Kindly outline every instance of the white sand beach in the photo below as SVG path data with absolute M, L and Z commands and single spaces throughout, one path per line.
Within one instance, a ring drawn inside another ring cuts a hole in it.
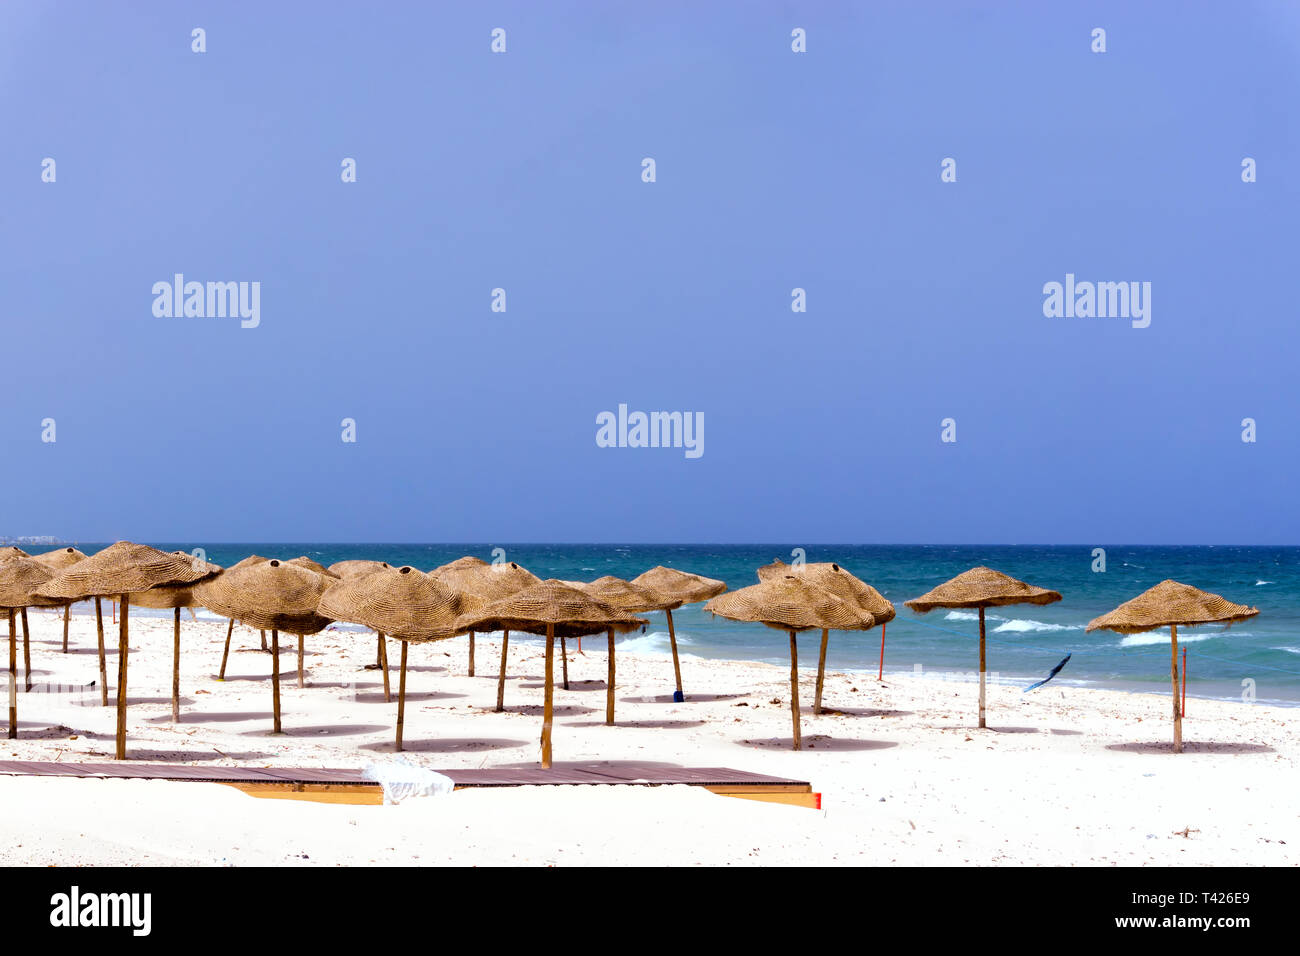
M 256 798 L 219 784 L 1 777 L 0 865 L 368 865 L 781 865 L 786 864 L 1021 865 L 1293 865 L 1300 861 L 1296 710 L 1189 698 L 1184 754 L 1172 755 L 1169 693 L 1135 694 L 1050 684 L 1026 696 L 1012 686 L 990 686 L 989 730 L 977 731 L 975 685 L 906 675 L 827 674 L 824 715 L 812 714 L 817 635 L 801 638 L 804 751 L 790 751 L 789 667 L 683 658 L 686 702 L 673 704 L 670 657 L 619 653 L 616 727 L 604 726 L 605 639 L 584 639 L 585 654 L 570 653 L 571 690 L 556 689 L 555 767 L 606 761 L 738 769 L 808 780 L 824 796 L 821 811 L 731 798 L 688 787 L 531 787 L 466 790 L 391 806 L 357 806 Z M 306 688 L 296 686 L 296 638 L 281 639 L 283 736 L 271 736 L 270 656 L 260 650 L 257 631 L 236 626 L 225 682 L 216 681 L 226 625 L 183 616 L 182 722 L 170 721 L 172 621 L 133 616 L 128 749 L 132 760 L 217 765 L 358 767 L 392 759 L 399 644 L 389 642 L 394 702 L 383 701 L 373 636 L 332 629 L 306 640 Z M 537 644 L 511 640 L 505 713 L 493 713 L 500 642 L 479 636 L 476 678 L 466 677 L 466 639 L 410 647 L 404 758 L 431 768 L 537 766 L 544 656 Z M 41 685 L 85 685 L 98 678 L 93 616 L 73 615 L 70 654 L 60 654 L 62 622 L 56 613 L 31 611 L 34 692 L 19 695 L 20 738 L 4 741 L 3 760 L 110 761 L 116 711 L 99 705 L 99 690 L 47 693 Z M 116 683 L 116 630 L 108 627 L 110 688 Z

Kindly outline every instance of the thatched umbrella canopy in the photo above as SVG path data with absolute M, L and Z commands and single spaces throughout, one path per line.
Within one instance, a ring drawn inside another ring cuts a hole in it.
M 658 609 L 664 610 L 668 624 L 676 685 L 674 700 L 680 702 L 684 700 L 684 694 L 672 610 L 687 604 L 707 600 L 727 590 L 725 582 L 662 566 L 658 566 L 637 576 L 630 582 L 655 593 L 662 603 Z
M 986 661 L 985 613 L 987 607 L 1021 604 L 1045 605 L 1061 600 L 1062 595 L 1058 592 L 1031 585 L 989 568 L 980 566 L 964 572 L 917 598 L 904 602 L 912 611 L 926 613 L 937 608 L 966 609 L 977 608 L 979 616 L 979 659 L 980 663 L 979 728 L 986 728 L 986 690 L 985 683 Z
M 429 571 L 429 576 L 456 590 L 471 594 L 485 602 L 495 601 L 528 587 L 538 584 L 541 580 L 515 562 L 504 562 L 489 564 L 473 556 L 466 556 Z M 497 712 L 503 711 L 505 676 L 510 631 L 506 630 L 503 634 L 500 668 L 498 678 L 498 691 Z M 471 628 L 468 633 L 468 676 L 475 677 L 475 631 Z
M 223 656 L 217 679 L 223 682 L 235 620 L 231 617 L 228 621 L 228 628 L 223 651 Z M 255 554 L 247 556 L 225 570 L 232 571 L 270 560 L 263 556 Z M 261 650 L 269 653 L 269 648 L 267 644 L 265 630 L 259 629 L 261 645 Z
M 1103 629 L 1128 634 L 1141 633 L 1168 626 L 1171 634 L 1171 671 L 1173 691 L 1174 753 L 1182 752 L 1181 712 L 1179 689 L 1177 651 L 1177 626 L 1219 623 L 1227 625 L 1256 616 L 1259 612 L 1257 608 L 1231 602 L 1221 596 L 1172 580 L 1166 579 L 1112 611 L 1090 621 L 1085 632 Z
M 222 567 L 207 562 L 187 552 L 177 551 L 171 553 L 191 560 L 196 570 L 204 571 L 204 577 L 194 581 L 160 586 L 131 594 L 130 599 L 134 606 L 173 611 L 173 665 L 172 718 L 175 723 L 180 721 L 179 705 L 181 609 L 198 607 L 202 604 L 193 594 L 198 581 L 206 580 L 222 571 Z
M 432 569 L 427 573 L 431 576 L 439 576 L 445 573 L 458 573 L 478 568 L 487 567 L 488 563 L 477 557 L 467 555 Z
M 791 658 L 791 707 L 793 727 L 793 749 L 801 750 L 801 733 L 798 684 L 797 632 L 810 629 L 865 630 L 875 626 L 875 619 L 869 612 L 798 575 L 771 576 L 765 581 L 715 597 L 705 605 L 705 610 L 719 616 L 738 621 L 760 623 L 789 633 Z
M 16 547 L 0 548 L 0 560 L 22 557 L 35 561 L 52 571 L 71 565 L 86 556 L 75 548 L 58 549 L 39 555 L 29 555 L 21 549 Z M 34 602 L 19 609 L 23 631 L 23 646 L 26 690 L 31 691 L 30 630 L 26 611 L 28 606 L 62 606 L 64 610 L 63 635 L 63 653 L 67 653 L 71 602 Z
M 31 689 L 30 672 L 30 634 L 25 606 L 20 612 L 23 629 L 24 657 L 26 673 L 25 678 L 27 691 Z M 15 557 L 32 557 L 26 551 L 15 546 L 0 547 L 0 560 Z
M 329 566 L 328 570 L 338 578 L 345 580 L 391 566 L 386 562 L 363 559 L 351 559 L 337 562 Z M 386 703 L 390 698 L 389 692 L 386 647 L 383 632 L 377 632 L 376 661 L 372 668 L 382 670 Z M 366 669 L 371 669 L 373 665 L 366 665 Z
M 504 562 L 497 564 L 488 564 L 476 558 L 463 558 L 428 572 L 428 576 L 445 584 L 453 589 L 466 592 L 487 601 L 493 601 L 539 583 L 540 579 L 515 562 Z
M 32 557 L 53 570 L 61 570 L 84 559 L 86 555 L 74 547 L 69 546 L 40 554 Z M 68 653 L 68 644 L 70 620 L 71 601 L 64 605 L 62 650 L 64 654 Z M 102 612 L 100 618 L 100 624 L 102 629 Z
M 362 559 L 352 559 L 336 562 L 328 567 L 328 571 L 339 579 L 346 580 L 359 575 L 371 573 L 376 570 L 390 567 L 389 563 L 374 560 Z
M 0 610 L 7 611 L 9 626 L 9 713 L 8 739 L 17 738 L 17 635 L 16 614 L 31 606 L 57 606 L 65 602 L 40 597 L 36 593 L 37 589 L 46 583 L 53 573 L 46 565 L 30 557 L 11 553 L 6 557 L 0 558 Z M 30 691 L 30 656 L 27 661 L 26 687 Z
M 201 605 L 220 615 L 241 621 L 250 626 L 270 630 L 272 635 L 273 733 L 281 733 L 279 670 L 279 630 L 298 635 L 301 665 L 303 635 L 318 633 L 330 623 L 330 619 L 318 613 L 319 601 L 333 580 L 302 566 L 272 559 L 223 572 L 200 584 L 195 593 Z
M 458 633 L 455 626 L 458 616 L 482 606 L 477 598 L 449 588 L 410 566 L 398 568 L 380 568 L 336 582 L 326 591 L 320 603 L 320 612 L 336 620 L 362 624 L 402 642 L 395 749 L 402 750 L 408 645 L 451 638 Z
M 60 570 L 77 563 L 87 556 L 74 547 L 69 546 L 32 556 L 33 559 L 54 570 Z
M 163 585 L 192 582 L 208 576 L 206 565 L 196 563 L 188 555 L 171 554 L 149 547 L 125 541 L 120 541 L 58 572 L 40 590 L 41 595 L 69 600 L 80 600 L 90 597 L 118 597 L 121 609 L 119 624 L 119 676 L 117 692 L 117 725 L 116 758 L 125 759 L 129 608 L 131 595 Z
M 883 661 L 886 624 L 895 617 L 895 607 L 875 589 L 833 562 L 818 562 L 791 566 L 777 558 L 773 563 L 759 568 L 757 574 L 761 581 L 789 574 L 800 574 L 805 580 L 823 587 L 842 599 L 855 604 L 870 613 L 881 628 L 881 649 L 878 679 L 883 678 Z M 820 714 L 829 630 L 823 629 L 821 642 L 814 708 L 814 714 Z
M 583 591 L 549 579 L 487 604 L 479 610 L 461 616 L 456 626 L 458 630 L 514 630 L 546 635 L 545 696 L 541 743 L 543 768 L 551 767 L 551 740 L 553 713 L 553 673 L 554 643 L 556 635 L 572 636 L 596 634 L 612 630 L 621 633 L 633 630 L 647 623 L 630 613 L 598 600 Z
M 560 582 L 584 591 L 595 598 L 621 610 L 635 614 L 663 608 L 663 597 L 648 589 L 608 574 L 591 582 L 566 581 Z M 606 713 L 606 725 L 614 725 L 616 672 L 614 631 L 610 629 L 607 633 L 608 643 L 608 667 Z M 564 664 L 563 685 L 568 689 L 567 660 L 562 639 L 561 647 Z
M 340 580 L 340 575 L 335 573 L 326 567 L 304 555 L 286 561 L 289 565 L 304 567 L 332 580 Z

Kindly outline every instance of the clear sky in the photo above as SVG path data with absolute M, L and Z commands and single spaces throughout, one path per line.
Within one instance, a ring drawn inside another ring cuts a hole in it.
M 1300 543 L 1296 304 L 1300 74 L 1300 3 L 795 3 L 214 3 L 5 1 L 0 10 L 0 251 L 6 392 L 0 407 L 0 535 L 51 534 L 77 540 L 1190 543 Z M 705 450 L 598 447 L 596 416 L 619 408 L 702 414 Z M 1045 317 L 1043 286 L 1076 280 L 1151 282 L 1151 319 Z M 260 282 L 260 320 L 154 315 L 154 283 L 189 280 Z M 955 159 L 957 182 L 941 182 L 942 159 Z M 792 312 L 792 289 L 806 289 L 807 312 Z M 942 419 L 956 420 L 956 442 L 941 442 Z M 492 53 L 492 29 L 505 29 L 506 53 Z M 1242 182 L 1243 158 L 1256 160 L 1257 182 Z M 192 52 L 193 28 L 206 30 L 206 53 Z M 806 53 L 791 51 L 793 29 L 806 30 Z M 1257 441 L 1242 442 L 1243 418 L 1256 420 Z M 343 159 L 356 160 L 356 183 L 342 182 Z M 494 288 L 506 290 L 506 312 L 491 311 Z M 1106 30 L 1106 53 L 1091 51 L 1096 27 Z M 643 158 L 654 158 L 656 182 L 643 182 Z

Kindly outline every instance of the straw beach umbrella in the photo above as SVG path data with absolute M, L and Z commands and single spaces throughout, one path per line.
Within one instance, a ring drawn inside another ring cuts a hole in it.
M 487 563 L 473 556 L 466 556 L 428 572 L 429 576 L 456 590 L 466 592 L 486 602 L 491 602 L 540 583 L 541 579 L 514 562 Z M 504 684 L 509 642 L 509 629 L 503 632 L 496 712 L 502 711 L 504 706 Z M 475 676 L 475 629 L 469 629 L 469 645 L 468 676 Z
M 917 598 L 903 602 L 916 613 L 927 613 L 936 608 L 978 608 L 979 622 L 979 728 L 986 728 L 986 692 L 985 683 L 986 661 L 985 613 L 987 607 L 1021 604 L 1045 605 L 1063 599 L 1059 592 L 1031 585 L 984 566 L 980 566 L 962 573 Z
M 286 561 L 289 565 L 304 567 L 332 580 L 339 580 L 340 576 L 324 566 L 304 555 Z
M 1111 611 L 1090 621 L 1085 632 L 1103 629 L 1128 634 L 1141 633 L 1169 626 L 1171 639 L 1171 671 L 1173 690 L 1174 753 L 1182 753 L 1182 738 L 1177 655 L 1177 627 L 1213 623 L 1231 624 L 1257 615 L 1259 609 L 1227 601 L 1222 596 L 1167 579 Z
M 36 595 L 36 590 L 47 582 L 53 573 L 49 568 L 27 556 L 10 554 L 7 558 L 0 558 L 0 610 L 7 611 L 9 630 L 9 676 L 8 683 L 9 715 L 8 738 L 13 739 L 17 737 L 17 683 L 16 679 L 17 659 L 16 613 L 30 606 L 58 606 L 62 601 L 43 598 Z M 30 666 L 28 666 L 27 687 L 30 691 Z
M 456 621 L 461 614 L 481 606 L 476 598 L 461 592 L 456 592 L 412 567 L 404 566 L 400 568 L 382 568 L 355 575 L 331 585 L 320 601 L 320 613 L 335 620 L 361 624 L 399 640 L 402 644 L 395 746 L 398 751 L 403 749 L 404 712 L 408 645 L 451 638 L 457 634 Z
M 117 724 L 116 759 L 126 759 L 126 727 L 129 607 L 131 595 L 157 586 L 195 581 L 209 574 L 205 565 L 196 566 L 192 558 L 125 541 L 120 541 L 56 573 L 38 590 L 43 596 L 75 600 L 91 597 L 118 596 L 121 610 L 119 622 L 119 673 L 117 691 Z
M 31 556 L 33 560 L 37 561 L 55 571 L 64 569 L 85 559 L 86 555 L 74 547 L 69 546 L 40 554 Z
M 229 618 L 222 661 L 217 680 L 223 681 L 235 619 Z M 254 554 L 243 559 L 225 570 L 232 571 L 269 560 L 262 556 Z M 270 652 L 266 641 L 265 630 L 260 630 L 261 650 Z
M 432 569 L 427 573 L 430 577 L 439 580 L 458 590 L 466 591 L 468 583 L 473 581 L 482 570 L 490 567 L 487 562 L 474 556 L 467 555 L 448 563 Z M 468 676 L 475 677 L 475 633 L 471 630 L 468 634 Z M 505 654 L 503 649 L 502 675 L 504 675 Z M 492 599 L 505 595 L 495 593 Z M 508 633 L 504 639 L 508 643 Z
M 317 562 L 304 555 L 297 558 L 291 559 L 287 563 L 294 566 L 304 567 L 318 574 L 327 579 L 327 586 L 340 579 L 340 575 L 336 574 Z M 298 684 L 300 688 L 305 686 L 304 677 L 304 668 L 305 640 L 304 635 L 299 634 L 297 642 L 298 664 Z M 386 655 L 382 655 L 386 687 L 387 679 Z
M 705 605 L 705 611 L 737 621 L 760 623 L 789 633 L 791 658 L 791 705 L 793 728 L 793 750 L 801 750 L 801 734 L 798 685 L 797 632 L 811 629 L 866 630 L 876 625 L 873 616 L 855 604 L 841 599 L 828 590 L 806 580 L 801 576 L 791 574 L 777 577 L 715 597 Z
M 220 615 L 239 620 L 251 626 L 271 630 L 272 639 L 273 733 L 281 733 L 279 663 L 279 634 L 281 630 L 297 635 L 316 634 L 331 622 L 317 611 L 322 596 L 332 580 L 302 566 L 272 559 L 228 570 L 200 584 L 195 594 L 201 605 Z
M 875 589 L 844 569 L 838 563 L 822 562 L 790 566 L 778 559 L 771 564 L 759 568 L 757 573 L 760 581 L 790 574 L 800 574 L 803 579 L 826 589 L 837 596 L 867 611 L 881 627 L 882 671 L 885 625 L 895 617 L 895 607 Z M 821 714 L 821 707 L 829 629 L 823 629 L 820 649 L 814 708 L 814 714 Z
M 614 576 L 604 576 L 590 583 L 576 582 L 560 582 L 584 591 L 593 597 L 620 610 L 635 614 L 658 609 L 662 599 L 652 591 Z M 615 701 L 615 635 L 611 628 L 608 632 L 608 668 L 606 714 L 605 724 L 614 725 Z M 567 690 L 567 663 L 566 659 L 564 679 Z
M 722 581 L 662 566 L 658 566 L 635 577 L 631 583 L 654 592 L 662 602 L 660 606 L 665 612 L 668 625 L 676 685 L 674 699 L 678 701 L 685 700 L 672 611 L 686 604 L 707 600 L 726 591 L 726 584 Z
M 63 569 L 84 559 L 86 555 L 74 547 L 69 546 L 33 556 L 34 559 L 55 571 Z M 68 638 L 71 602 L 64 605 L 62 653 L 68 653 Z M 99 615 L 102 629 L 102 611 Z M 99 599 L 97 599 L 97 612 L 99 609 Z
M 338 578 L 345 580 L 380 569 L 390 567 L 388 563 L 375 560 L 361 559 L 351 559 L 337 562 L 328 567 L 328 572 Z
M 130 594 L 132 605 L 152 609 L 173 611 L 173 671 L 172 694 L 172 722 L 180 722 L 179 696 L 180 662 L 181 609 L 198 607 L 201 603 L 194 595 L 195 581 L 177 584 L 165 585 Z M 211 564 L 183 551 L 175 551 L 174 554 L 190 560 L 196 569 L 205 573 L 198 581 L 205 580 L 222 571 L 220 566 Z
M 378 569 L 391 567 L 387 562 L 363 559 L 351 559 L 337 562 L 329 566 L 328 571 L 340 579 L 346 580 L 361 575 L 368 574 Z M 375 668 L 382 670 L 386 703 L 390 700 L 385 640 L 383 632 L 377 632 L 376 655 Z
M 95 609 L 101 696 L 101 705 L 109 706 L 103 619 L 102 620 L 102 597 L 96 595 L 94 599 Z M 36 556 L 38 560 L 54 571 L 61 570 L 85 559 L 86 555 L 72 546 Z M 65 606 L 63 651 L 67 654 L 68 632 L 71 601 Z M 24 618 L 24 627 L 26 631 L 26 622 Z
M 546 635 L 545 689 L 541 743 L 541 764 L 544 769 L 551 766 L 553 706 L 554 642 L 557 634 L 565 636 L 591 635 L 612 630 L 619 633 L 634 630 L 648 622 L 592 597 L 584 591 L 555 580 L 546 580 L 487 604 L 479 610 L 462 616 L 456 630 L 512 630 Z

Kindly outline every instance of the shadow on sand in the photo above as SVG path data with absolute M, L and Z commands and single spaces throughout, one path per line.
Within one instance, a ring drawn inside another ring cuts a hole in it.
M 833 707 L 823 705 L 821 715 L 812 714 L 815 716 L 840 716 L 870 718 L 880 718 L 909 716 L 913 715 L 914 711 L 868 708 Z M 801 712 L 812 713 L 812 707 L 801 707 Z
M 1235 742 L 1193 741 L 1183 740 L 1184 753 L 1241 754 L 1273 753 L 1276 749 L 1269 745 Z M 1106 749 L 1118 752 L 1124 752 L 1148 754 L 1164 754 L 1175 756 L 1171 739 L 1155 742 L 1138 742 L 1107 745 Z
M 802 735 L 803 750 L 838 751 L 843 752 L 887 749 L 898 746 L 897 742 L 890 741 L 847 738 L 836 738 L 823 735 Z M 792 750 L 792 738 L 779 737 L 760 739 L 738 739 L 736 742 L 742 745 L 765 750 Z
M 673 719 L 630 721 L 619 719 L 615 714 L 615 727 L 651 729 L 663 729 L 667 730 L 691 728 L 705 725 L 706 721 L 702 720 L 671 720 Z M 563 726 L 576 727 L 590 727 L 605 726 L 605 721 L 603 719 L 567 722 Z
M 411 727 L 409 720 L 404 727 L 403 752 L 443 753 L 474 752 L 489 750 L 509 749 L 536 744 L 536 741 L 529 741 L 498 738 L 410 738 Z M 395 744 L 393 740 L 387 740 L 381 743 L 370 743 L 361 745 L 361 749 L 380 752 L 395 752 Z M 393 728 L 388 728 L 391 733 Z
M 282 722 L 283 736 L 290 737 L 321 737 L 319 738 L 358 736 L 387 731 L 387 725 L 343 724 L 298 726 L 290 723 L 291 715 L 282 714 Z M 267 736 L 269 731 L 262 728 L 257 730 L 245 732 L 244 736 Z
M 687 691 L 684 695 L 684 703 L 704 703 L 738 699 L 751 696 L 743 693 L 723 694 L 698 694 Z M 631 697 L 624 697 L 619 699 L 625 703 L 674 703 L 672 693 L 662 695 Z

